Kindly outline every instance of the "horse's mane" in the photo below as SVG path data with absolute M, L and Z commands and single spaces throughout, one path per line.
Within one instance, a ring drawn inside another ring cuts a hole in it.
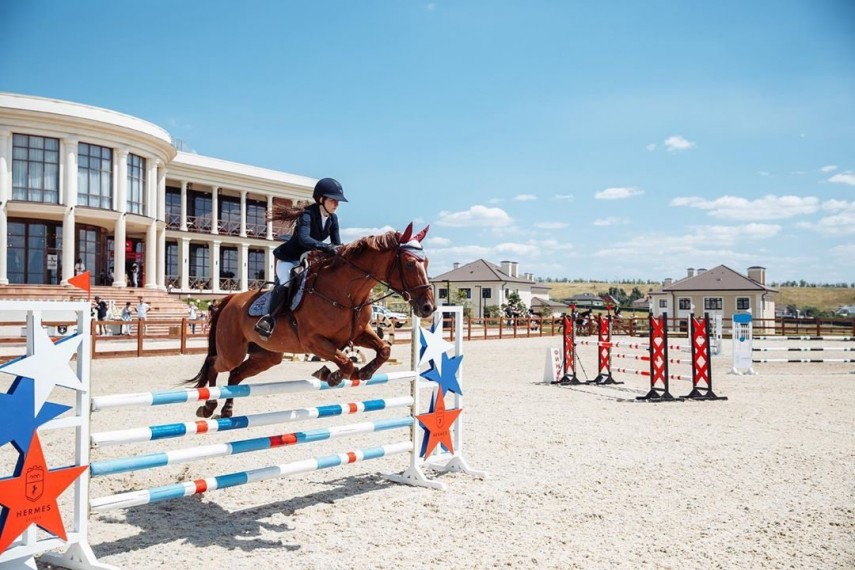
M 361 255 L 367 251 L 385 252 L 397 248 L 399 244 L 400 233 L 393 230 L 383 234 L 366 236 L 344 245 L 340 248 L 337 255 L 328 259 L 326 263 L 322 262 L 325 270 L 332 269 L 351 261 L 358 259 Z M 312 253 L 313 256 L 322 254 Z M 313 257 L 312 262 L 318 258 Z

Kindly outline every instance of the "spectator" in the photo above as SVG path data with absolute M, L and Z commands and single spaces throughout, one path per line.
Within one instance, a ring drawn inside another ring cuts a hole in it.
M 74 266 L 74 275 L 78 275 L 84 273 L 85 271 L 85 266 L 82 260 L 82 258 L 77 258 L 76 262 Z
M 146 334 L 146 329 L 145 322 L 147 318 L 148 311 L 151 310 L 151 306 L 149 304 L 145 303 L 143 297 L 139 296 L 138 299 L 138 303 L 135 309 L 136 309 L 137 317 L 140 322 L 139 326 L 143 328 L 143 334 Z
M 102 335 L 107 333 L 106 326 L 102 323 L 106 319 L 108 310 L 107 303 L 99 296 L 95 296 L 94 308 L 95 308 L 97 319 L 99 321 L 98 328 L 98 334 Z
M 131 303 L 129 300 L 124 307 L 121 312 L 121 320 L 129 323 L 132 319 L 132 312 Z M 122 325 L 121 334 L 126 335 L 130 335 L 130 324 Z
M 190 323 L 190 328 L 191 334 L 195 334 L 196 330 L 196 321 L 198 317 L 197 309 L 195 302 L 191 300 L 189 303 L 188 316 Z
M 137 263 L 133 263 L 130 275 L 131 287 L 139 287 L 139 281 L 140 275 L 139 266 Z

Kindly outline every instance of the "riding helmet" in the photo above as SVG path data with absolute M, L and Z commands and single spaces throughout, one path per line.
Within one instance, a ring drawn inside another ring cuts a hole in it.
M 317 182 L 314 188 L 313 197 L 317 203 L 323 197 L 330 198 L 342 202 L 348 202 L 344 195 L 341 184 L 336 180 L 332 178 L 323 178 Z

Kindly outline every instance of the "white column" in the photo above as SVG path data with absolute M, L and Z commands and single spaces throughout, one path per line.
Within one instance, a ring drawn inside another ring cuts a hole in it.
M 153 219 L 157 217 L 157 197 L 156 193 L 158 178 L 157 159 L 149 156 L 146 160 L 146 175 L 144 193 L 145 191 L 145 202 L 142 214 Z
M 166 189 L 166 169 L 162 161 L 158 160 L 156 161 L 157 175 L 156 191 L 157 203 L 157 219 L 166 222 L 166 201 L 165 197 Z
M 12 194 L 11 185 L 11 163 L 12 163 L 10 146 L 11 140 L 11 131 L 3 127 L 0 131 L 0 285 L 5 285 L 9 284 L 8 277 L 7 257 L 8 251 L 8 245 L 6 237 L 8 234 L 8 225 L 7 204 Z
M 215 293 L 221 293 L 219 278 L 220 272 L 220 250 L 221 240 L 216 240 L 212 242 L 211 249 L 211 257 L 210 261 L 211 273 L 212 291 Z
M 78 145 L 78 140 L 74 138 L 64 138 L 62 142 L 64 159 L 63 164 L 63 191 L 64 199 L 63 203 L 66 207 L 64 212 L 63 221 L 62 275 L 61 283 L 66 284 L 69 278 L 74 277 L 74 271 L 76 244 L 75 219 L 74 210 L 77 204 L 77 183 L 78 169 L 77 165 Z
M 266 266 L 265 281 L 271 282 L 275 282 L 275 264 L 276 260 L 273 254 L 274 249 L 277 247 L 275 244 L 268 246 L 267 264 Z
M 246 231 L 246 221 L 247 199 L 247 191 L 241 190 L 240 209 L 240 237 L 244 238 L 247 236 Z
M 267 239 L 269 240 L 273 239 L 273 229 L 272 222 L 269 218 L 271 212 L 273 208 L 273 196 L 267 196 L 267 212 L 268 212 L 266 228 L 267 230 Z
M 219 187 L 214 186 L 212 190 L 212 223 L 211 234 L 218 234 L 218 193 Z
M 145 279 L 144 288 L 157 288 L 157 259 L 158 255 L 157 246 L 157 221 L 151 220 L 147 229 L 145 243 Z
M 248 290 L 248 253 L 249 245 L 246 243 L 241 243 L 238 252 L 239 256 L 238 260 L 239 268 L 239 287 L 242 292 Z
M 187 231 L 187 197 L 188 181 L 181 181 L 180 213 L 180 231 Z
M 156 278 L 156 285 L 158 289 L 165 290 L 166 288 L 166 276 L 165 272 L 166 268 L 166 231 L 165 226 L 157 227 L 157 252 L 156 265 L 157 269 Z
M 182 237 L 180 241 L 179 258 L 181 264 L 180 275 L 180 289 L 185 292 L 189 290 L 189 248 L 190 238 Z
M 116 149 L 115 153 L 117 157 L 116 166 L 116 209 L 120 214 L 116 221 L 114 233 L 114 287 L 126 287 L 126 258 L 125 253 L 126 231 L 127 199 L 127 164 L 129 148 Z

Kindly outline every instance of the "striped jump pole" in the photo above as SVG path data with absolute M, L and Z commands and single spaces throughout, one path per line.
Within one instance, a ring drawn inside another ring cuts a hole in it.
M 850 352 L 855 352 L 855 347 L 759 347 L 751 349 L 754 352 L 776 352 L 780 351 L 799 352 L 820 352 L 827 351 Z
M 554 383 L 562 385 L 575 385 L 584 384 L 578 378 L 576 372 L 576 351 L 575 322 L 568 316 L 564 314 L 562 323 L 563 327 L 562 335 L 563 345 L 562 356 L 563 376 Z
M 768 359 L 755 359 L 751 362 L 758 363 L 855 363 L 855 359 L 836 359 L 832 358 L 828 359 L 779 359 L 772 358 Z
M 623 382 L 618 382 L 613 378 L 611 370 L 611 329 L 612 317 L 610 313 L 605 319 L 600 315 L 597 316 L 598 328 L 598 375 L 590 383 L 598 385 L 604 385 L 623 384 Z
M 667 313 L 657 317 L 648 315 L 649 333 L 648 354 L 649 368 L 650 388 L 645 396 L 636 397 L 640 401 L 656 402 L 669 401 L 676 401 L 669 391 L 669 379 L 673 379 L 669 371 L 667 324 Z
M 692 315 L 690 319 L 690 329 L 692 365 L 692 376 L 693 388 L 689 394 L 680 399 L 699 400 L 726 400 L 726 397 L 717 396 L 713 391 L 710 334 L 710 323 L 709 314 L 705 313 L 704 318 L 698 318 Z
M 855 342 L 855 337 L 851 336 L 755 336 L 754 340 L 777 341 L 832 341 Z

